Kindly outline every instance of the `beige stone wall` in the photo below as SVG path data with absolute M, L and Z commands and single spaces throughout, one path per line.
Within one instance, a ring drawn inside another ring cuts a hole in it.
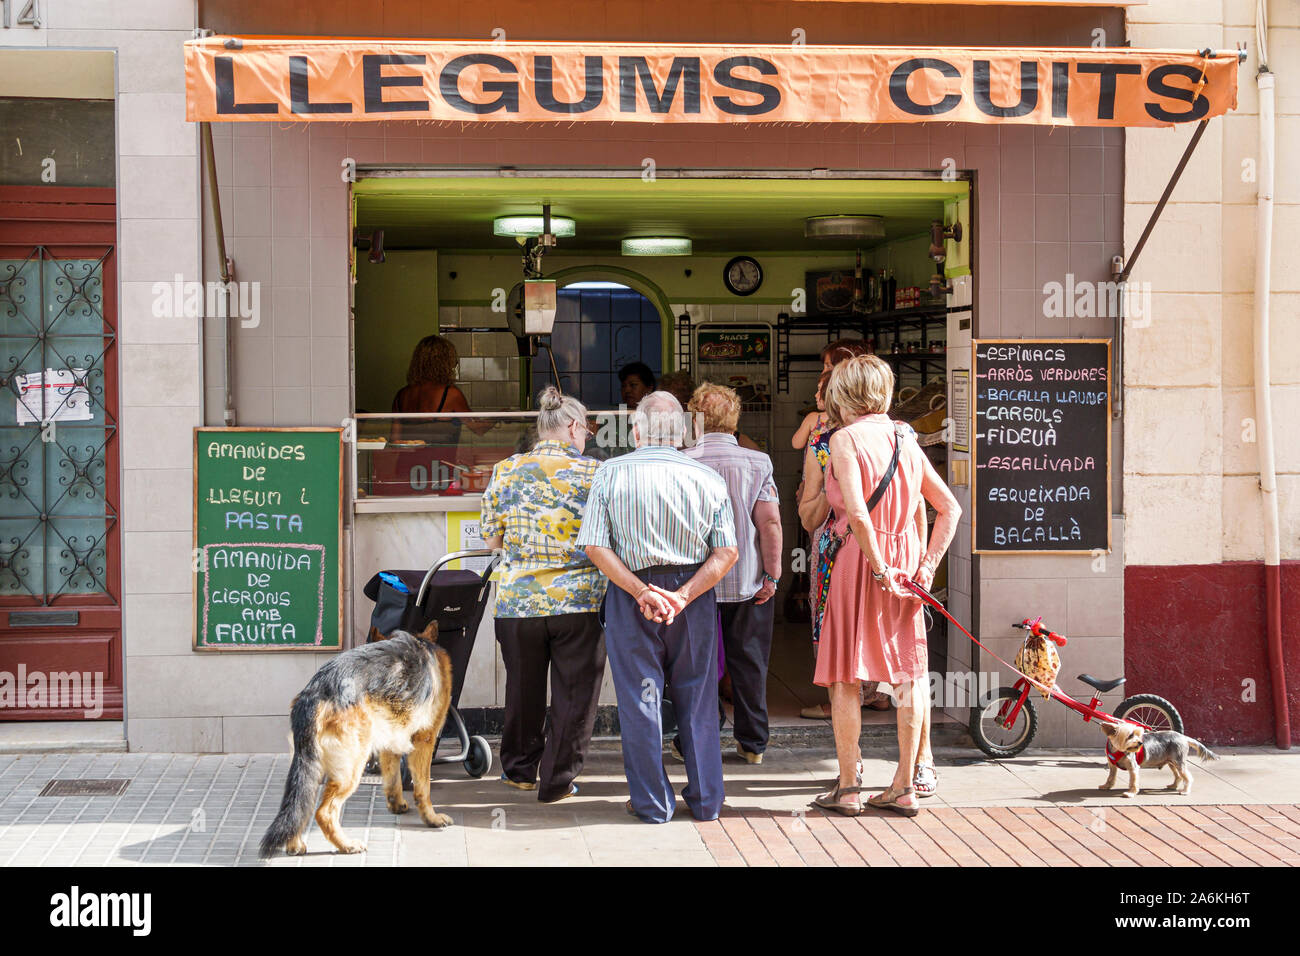
M 1235 49 L 1243 41 L 1250 53 L 1240 68 L 1238 110 L 1211 122 L 1132 275 L 1136 282 L 1150 284 L 1152 309 L 1149 324 L 1130 321 L 1125 333 L 1124 500 L 1128 529 L 1126 561 L 1135 565 L 1174 565 L 1262 559 L 1263 539 L 1256 444 L 1249 440 L 1254 410 L 1252 347 L 1256 183 L 1250 180 L 1258 149 L 1257 54 L 1253 0 L 1157 0 L 1128 10 L 1128 38 L 1134 47 Z M 1300 557 L 1300 431 L 1294 426 L 1300 404 L 1300 262 L 1294 253 L 1300 229 L 1300 5 L 1288 0 L 1271 0 L 1268 65 L 1276 75 L 1276 143 L 1271 355 L 1283 559 Z M 1188 141 L 1190 128 L 1129 130 L 1125 163 L 1125 249 L 1133 248 Z

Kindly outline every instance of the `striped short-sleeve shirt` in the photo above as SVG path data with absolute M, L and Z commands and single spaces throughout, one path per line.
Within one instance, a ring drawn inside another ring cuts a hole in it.
M 718 472 L 668 446 L 646 446 L 602 464 L 596 472 L 575 546 L 610 547 L 633 572 L 658 565 L 688 565 L 702 562 L 715 547 L 736 547 L 736 535 L 727 486 Z

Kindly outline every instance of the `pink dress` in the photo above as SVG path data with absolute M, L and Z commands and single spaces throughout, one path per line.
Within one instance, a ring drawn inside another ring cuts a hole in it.
M 826 471 L 826 492 L 836 518 L 833 526 L 836 534 L 848 534 L 833 565 L 814 679 L 819 687 L 839 682 L 866 681 L 897 684 L 926 677 L 929 669 L 921 602 L 892 596 L 872 578 L 870 564 L 848 529 L 843 491 L 831 464 Z M 891 566 L 913 573 L 922 558 L 915 514 L 920 503 L 924 454 L 909 431 L 903 440 L 896 473 L 871 515 L 881 556 Z M 884 414 L 864 416 L 840 431 L 854 443 L 860 468 L 863 498 L 869 498 L 887 469 L 894 447 L 894 423 Z

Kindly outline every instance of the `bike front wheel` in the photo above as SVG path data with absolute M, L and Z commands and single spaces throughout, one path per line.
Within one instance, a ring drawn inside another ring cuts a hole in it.
M 1027 695 L 1010 728 L 1005 725 L 1005 716 L 1020 698 L 1021 691 L 1013 687 L 1003 687 L 985 706 L 972 708 L 971 714 L 970 733 L 977 747 L 991 758 L 1008 758 L 1018 755 L 1028 747 L 1036 734 L 1038 721 L 1034 702 Z
M 1181 716 L 1172 703 L 1159 696 L 1151 694 L 1138 694 L 1124 699 L 1114 711 L 1114 717 L 1139 722 L 1154 731 L 1170 730 L 1182 734 L 1184 725 Z

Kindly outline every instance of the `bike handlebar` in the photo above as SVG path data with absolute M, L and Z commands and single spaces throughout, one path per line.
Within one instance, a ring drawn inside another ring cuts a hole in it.
M 1062 648 L 1067 644 L 1067 638 L 1063 635 L 1058 634 L 1041 624 L 1041 617 L 1034 619 L 1025 619 L 1021 622 L 1011 625 L 1016 628 L 1029 630 L 1033 635 L 1049 639 Z

